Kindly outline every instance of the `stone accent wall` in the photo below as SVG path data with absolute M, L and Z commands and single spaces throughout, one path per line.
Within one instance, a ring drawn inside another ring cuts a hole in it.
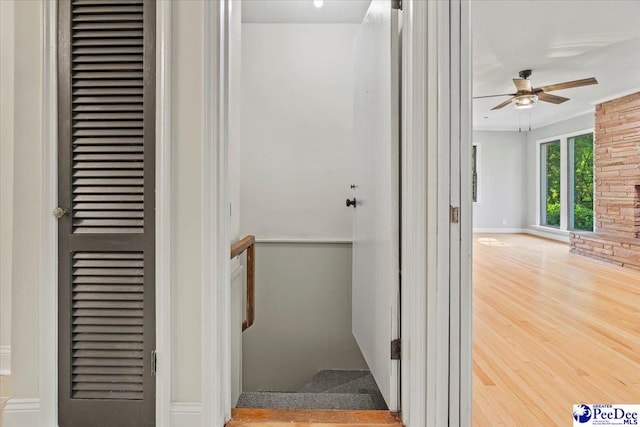
M 598 233 L 570 232 L 571 252 L 597 259 L 613 263 L 620 266 L 631 268 L 636 270 L 640 270 L 640 239 L 619 237 Z
M 640 92 L 630 95 L 597 105 L 595 116 L 595 150 L 594 154 L 595 180 L 595 233 L 571 233 L 571 252 L 615 263 L 622 266 L 640 268 Z

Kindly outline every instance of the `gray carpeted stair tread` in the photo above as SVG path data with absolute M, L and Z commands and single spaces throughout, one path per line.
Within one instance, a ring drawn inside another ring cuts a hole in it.
M 379 393 L 378 387 L 372 375 L 369 372 L 368 374 L 352 380 L 343 384 L 338 385 L 332 388 L 325 390 L 324 393 Z
M 326 409 L 349 410 L 383 410 L 388 408 L 374 396 L 369 394 L 349 393 L 311 393 L 261 392 L 246 392 L 241 394 L 236 407 L 241 408 L 260 408 L 283 409 Z
M 324 392 L 357 379 L 370 375 L 370 371 L 336 370 L 324 370 L 317 373 L 312 380 L 303 386 L 298 392 L 306 392 L 317 393 Z

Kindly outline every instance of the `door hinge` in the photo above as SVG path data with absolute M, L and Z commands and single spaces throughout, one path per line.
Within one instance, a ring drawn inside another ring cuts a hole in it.
M 151 352 L 151 376 L 156 376 L 157 372 L 157 353 L 155 350 Z
M 400 360 L 401 358 L 401 341 L 399 338 L 391 341 L 391 360 Z
M 402 10 L 402 0 L 392 0 L 392 9 L 401 10 Z
M 450 223 L 453 224 L 458 224 L 459 222 L 459 207 L 456 207 L 450 206 Z

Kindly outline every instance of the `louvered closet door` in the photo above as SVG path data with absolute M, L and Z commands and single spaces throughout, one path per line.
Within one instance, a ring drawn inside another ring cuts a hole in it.
M 68 212 L 59 221 L 59 427 L 138 427 L 155 425 L 155 378 L 152 371 L 152 353 L 155 348 L 154 244 L 155 129 L 155 0 L 63 0 L 58 3 L 59 17 L 58 65 L 59 73 L 59 205 Z

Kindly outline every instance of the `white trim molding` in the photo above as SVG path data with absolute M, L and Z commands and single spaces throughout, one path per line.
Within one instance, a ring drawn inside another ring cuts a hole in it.
M 562 242 L 569 243 L 570 239 L 570 232 L 566 230 L 561 230 L 551 227 L 541 226 L 535 225 L 531 225 L 530 228 L 525 229 L 525 232 L 532 235 Z
M 156 234 L 155 238 L 156 268 L 155 281 L 156 303 L 156 349 L 158 356 L 158 365 L 156 381 L 156 427 L 166 427 L 172 425 L 171 407 L 171 320 L 172 316 L 171 303 L 171 260 L 172 252 L 171 229 L 171 122 L 172 115 L 171 97 L 171 1 L 156 0 L 156 194 Z
M 256 243 L 259 244 L 353 244 L 353 239 L 330 238 L 256 238 Z
M 42 425 L 42 417 L 40 401 L 39 399 L 10 399 L 7 403 L 4 412 L 4 417 L 2 421 L 4 427 L 32 427 Z M 57 421 L 55 425 L 57 427 Z
M 471 115 L 470 110 L 471 89 L 469 5 L 458 0 L 436 2 L 407 1 L 403 10 L 403 59 L 402 190 L 402 370 L 402 406 L 403 422 L 409 427 L 432 427 L 470 425 L 471 395 L 471 308 L 470 275 L 471 221 L 470 186 L 463 191 L 461 182 L 470 182 Z M 449 223 L 449 204 L 461 207 L 462 222 L 458 225 Z
M 437 384 L 432 384 L 427 391 L 427 381 L 434 382 L 434 346 L 428 347 L 429 339 L 433 337 L 435 322 L 427 322 L 427 309 L 436 307 L 431 288 L 425 285 L 433 278 L 433 269 L 429 270 L 428 266 L 433 265 L 435 258 L 435 239 L 427 239 L 428 233 L 433 229 L 434 205 L 426 202 L 434 196 L 434 185 L 427 185 L 435 182 L 435 157 L 432 143 L 427 146 L 427 119 L 428 84 L 435 81 L 427 78 L 428 69 L 432 71 L 434 61 L 427 64 L 427 52 L 433 52 L 434 40 L 429 38 L 427 50 L 425 44 L 428 29 L 427 14 L 428 2 L 406 2 L 402 15 L 402 111 L 401 152 L 402 156 L 401 239 L 402 250 L 401 267 L 402 274 L 401 311 L 402 336 L 401 393 L 402 416 L 404 424 L 411 427 L 433 425 L 427 423 L 427 410 L 433 413 L 435 404 L 435 394 L 428 396 L 429 391 L 437 391 Z M 417 197 L 405 197 L 405 194 L 415 194 Z M 431 110 L 428 119 L 432 120 L 434 115 Z M 426 361 L 428 354 L 430 364 Z
M 498 234 L 514 234 L 525 233 L 528 231 L 523 228 L 473 228 L 473 233 L 477 233 Z
M 170 427 L 202 427 L 202 404 L 199 402 L 195 403 L 185 402 L 172 402 L 170 408 Z
M 38 412 L 40 409 L 40 403 L 39 399 L 9 399 L 5 408 L 5 413 L 15 413 L 34 412 Z
M 42 127 L 41 145 L 43 164 L 41 187 L 42 191 L 42 206 L 44 211 L 41 217 L 40 272 L 39 299 L 39 384 L 38 423 L 26 423 L 21 425 L 39 425 L 47 427 L 57 426 L 58 350 L 58 222 L 51 213 L 58 203 L 57 154 L 58 150 L 57 103 L 57 2 L 42 0 L 43 56 L 42 91 L 42 109 L 41 113 Z
M 0 375 L 11 375 L 11 346 L 0 346 Z
M 202 422 L 204 426 L 222 426 L 231 417 L 231 380 L 230 261 L 229 254 L 230 242 L 228 178 L 228 114 L 229 26 L 232 0 L 223 0 L 216 2 L 203 2 L 203 80 L 202 84 L 204 96 L 203 106 L 202 173 L 201 215 L 202 245 L 202 281 L 201 285 L 202 305 Z

